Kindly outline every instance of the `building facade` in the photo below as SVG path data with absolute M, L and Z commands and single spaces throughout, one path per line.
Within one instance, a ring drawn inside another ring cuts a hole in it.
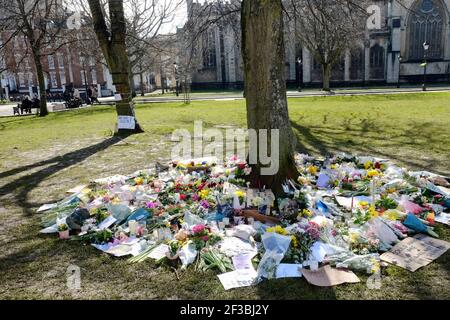
M 368 17 L 364 40 L 345 51 L 340 60 L 333 66 L 332 81 L 335 85 L 349 86 L 356 85 L 411 83 L 420 83 L 423 79 L 424 70 L 423 63 L 425 58 L 427 62 L 426 72 L 428 82 L 443 82 L 450 81 L 450 39 L 449 16 L 450 0 L 404 0 L 400 2 L 395 0 L 372 0 L 367 9 Z M 222 25 L 212 25 L 202 35 L 202 56 L 192 76 L 192 87 L 240 87 L 243 81 L 242 62 L 240 48 L 240 41 L 236 31 L 236 24 L 228 24 Z M 316 62 L 307 48 L 303 48 L 295 37 L 293 21 L 285 23 L 286 55 L 285 53 L 286 79 L 291 86 L 320 86 L 322 82 L 322 66 Z M 201 11 L 202 4 L 188 0 L 188 15 L 193 17 L 192 11 Z M 423 45 L 426 41 L 430 48 L 425 52 Z
M 110 73 L 104 64 L 100 63 L 95 59 L 80 52 L 76 45 L 68 44 L 56 49 L 47 47 L 49 54 L 43 56 L 41 61 L 44 71 L 46 90 L 53 93 L 59 92 L 63 93 L 67 85 L 72 85 L 84 92 L 86 85 L 100 85 L 104 92 L 112 88 L 112 82 Z M 30 52 L 26 37 L 19 35 L 13 38 L 6 46 L 3 51 L 2 63 L 5 70 L 1 73 L 2 87 L 7 89 L 10 94 L 22 94 L 37 93 L 38 88 L 38 84 L 33 57 Z M 8 33 L 2 33 L 3 39 L 8 39 Z

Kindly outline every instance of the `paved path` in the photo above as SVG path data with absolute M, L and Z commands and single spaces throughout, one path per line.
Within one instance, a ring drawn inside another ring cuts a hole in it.
M 307 89 L 300 92 L 296 91 L 288 91 L 286 95 L 290 98 L 300 98 L 320 96 L 349 96 L 358 95 L 381 94 L 415 93 L 423 93 L 422 88 L 420 87 L 406 87 L 400 88 L 387 87 L 383 88 L 352 88 L 334 89 L 331 94 L 318 89 Z M 240 100 L 244 99 L 242 92 L 225 92 L 221 93 L 191 93 L 191 101 L 209 101 L 236 100 Z M 136 97 L 136 103 L 165 102 L 173 102 L 184 101 L 181 94 L 178 98 L 172 93 L 162 95 L 148 95 L 144 97 Z M 433 92 L 450 92 L 450 86 L 438 86 L 434 87 L 429 87 L 426 93 Z M 113 101 L 112 97 L 110 101 Z
M 420 87 L 403 87 L 399 88 L 393 87 L 384 87 L 380 88 L 350 88 L 334 89 L 331 94 L 322 91 L 318 89 L 307 89 L 300 92 L 296 91 L 288 91 L 287 96 L 291 98 L 300 98 L 320 96 L 351 96 L 358 95 L 381 94 L 415 93 L 423 93 L 422 88 Z M 238 100 L 243 100 L 244 98 L 242 92 L 217 92 L 213 93 L 191 93 L 191 101 L 215 101 Z M 135 101 L 137 103 L 180 102 L 183 101 L 183 96 L 176 97 L 174 93 L 162 94 L 160 90 L 144 97 L 137 97 Z M 18 104 L 9 104 L 7 105 L 0 105 L 0 117 L 9 116 L 13 116 L 13 107 Z M 450 92 L 450 86 L 432 86 L 424 93 L 441 92 Z M 102 104 L 109 104 L 115 102 L 114 97 L 107 97 L 105 98 L 98 98 Z M 53 112 L 51 105 L 49 102 L 49 112 Z M 85 109 L 92 106 L 84 105 Z M 33 110 L 34 114 L 37 110 Z

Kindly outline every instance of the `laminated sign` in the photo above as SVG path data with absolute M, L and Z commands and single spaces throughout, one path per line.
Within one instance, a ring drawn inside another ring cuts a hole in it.
M 132 116 L 118 116 L 118 129 L 127 129 L 134 130 L 135 128 L 135 118 Z

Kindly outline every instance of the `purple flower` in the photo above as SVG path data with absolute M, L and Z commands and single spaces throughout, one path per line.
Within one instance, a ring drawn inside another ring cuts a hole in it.
M 154 202 L 149 202 L 146 204 L 147 208 L 152 209 L 156 208 L 156 203 Z
M 320 238 L 320 226 L 317 224 L 313 222 L 309 222 L 309 226 L 307 227 L 305 231 L 314 239 L 316 240 Z
M 201 206 L 206 209 L 208 209 L 210 206 L 209 202 L 206 200 L 202 200 L 201 202 Z

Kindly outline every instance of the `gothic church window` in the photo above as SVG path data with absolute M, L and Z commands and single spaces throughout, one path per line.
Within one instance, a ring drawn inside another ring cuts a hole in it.
M 350 53 L 350 79 L 353 80 L 362 80 L 363 78 L 364 66 L 364 53 L 363 49 L 357 48 L 353 48 Z
M 424 56 L 424 51 L 423 44 L 426 40 L 430 45 L 427 55 L 428 59 L 442 59 L 443 55 L 443 34 L 445 22 L 445 12 L 441 0 L 417 0 L 412 7 L 408 25 L 409 33 L 409 52 L 408 56 L 410 60 L 422 60 Z
M 376 44 L 370 48 L 370 78 L 373 79 L 384 79 L 385 59 L 385 51 L 383 47 L 378 44 Z
M 212 68 L 216 67 L 216 47 L 215 34 L 214 29 L 209 30 L 203 34 L 202 45 L 203 43 L 203 67 L 206 68 Z

